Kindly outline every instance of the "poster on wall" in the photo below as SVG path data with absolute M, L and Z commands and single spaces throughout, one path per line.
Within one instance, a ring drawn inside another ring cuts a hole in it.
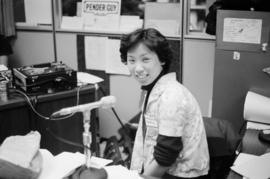
M 108 1 L 104 0 L 82 0 L 82 14 L 84 29 L 87 30 L 97 30 L 101 31 L 108 30 L 108 31 L 113 30 L 118 30 L 119 26 L 120 16 L 121 4 L 121 0 L 112 0 Z
M 226 42 L 246 43 L 256 44 L 260 44 L 261 40 L 262 23 L 262 19 L 255 19 L 235 18 L 224 18 L 224 22 L 223 41 Z
M 126 65 L 124 65 L 121 61 L 119 49 L 120 47 L 120 40 L 118 39 L 110 39 L 107 37 L 101 37 L 85 36 L 85 53 L 86 69 L 104 71 L 109 74 L 111 74 L 130 75 L 130 73 Z

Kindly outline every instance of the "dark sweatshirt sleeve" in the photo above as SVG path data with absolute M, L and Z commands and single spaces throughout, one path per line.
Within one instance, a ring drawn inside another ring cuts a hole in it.
M 162 166 L 169 166 L 173 164 L 178 156 L 183 147 L 182 141 L 181 137 L 171 137 L 162 135 L 158 135 L 157 139 L 157 143 L 155 147 L 154 148 L 154 157 L 158 164 Z

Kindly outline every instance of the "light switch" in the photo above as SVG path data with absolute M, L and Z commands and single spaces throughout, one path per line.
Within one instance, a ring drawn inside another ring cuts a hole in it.
M 240 60 L 240 52 L 234 51 L 233 54 L 233 59 L 236 60 Z

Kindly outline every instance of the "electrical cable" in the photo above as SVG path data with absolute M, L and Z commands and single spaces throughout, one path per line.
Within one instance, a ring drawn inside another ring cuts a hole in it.
M 68 115 L 64 117 L 52 118 L 52 116 L 48 117 L 41 114 L 37 111 L 31 101 L 29 96 L 27 94 L 20 90 L 16 89 L 15 88 L 15 92 L 20 94 L 24 96 L 25 97 L 27 102 L 34 113 L 40 117 L 46 120 L 57 119 L 55 120 L 60 120 L 68 118 L 73 116 L 75 114 L 73 113 Z M 76 104 L 77 106 L 79 103 L 79 96 L 80 90 L 82 87 L 83 86 L 79 86 L 77 89 L 77 93 L 76 98 L 77 99 Z
M 15 89 L 15 93 L 16 92 L 22 95 L 26 98 L 26 100 L 33 112 L 39 116 L 40 117 L 46 120 L 49 120 L 51 118 L 44 116 L 38 112 L 37 111 L 31 102 L 30 98 L 23 92 L 17 89 Z
M 111 108 L 115 116 L 120 124 L 123 128 L 127 128 L 126 127 L 123 123 L 116 111 L 114 107 Z M 103 88 L 100 86 L 100 88 L 99 88 L 102 93 L 103 96 L 106 96 L 107 95 Z
M 131 156 L 132 150 L 131 141 L 132 139 L 130 137 L 130 132 L 127 126 L 123 124 L 123 123 L 116 111 L 113 107 L 111 108 L 118 121 L 122 127 L 123 131 L 122 131 L 124 136 L 122 136 L 124 137 L 120 140 L 124 148 L 125 146 L 126 153 L 129 153 Z M 104 89 L 100 86 L 100 88 L 99 88 L 103 95 L 106 96 L 106 93 Z M 126 162 L 130 160 L 129 157 L 124 161 L 122 162 L 126 163 L 123 165 L 129 166 L 130 164 L 124 162 Z
M 64 117 L 52 117 L 52 115 L 49 117 L 47 117 L 42 115 L 36 110 L 31 102 L 30 98 L 25 93 L 21 91 L 16 89 L 15 91 L 23 95 L 27 100 L 27 102 L 35 114 L 36 114 L 40 117 L 46 120 L 60 120 L 69 118 L 73 116 L 75 114 L 73 113 L 68 115 Z M 65 143 L 69 145 L 75 146 L 81 148 L 85 148 L 89 149 L 89 147 L 76 142 L 73 142 L 69 140 L 63 138 L 55 134 L 50 128 L 50 122 L 49 122 L 47 127 L 46 130 L 47 131 L 56 139 L 61 142 Z M 118 121 L 123 128 L 126 134 L 128 134 L 128 131 L 114 108 L 112 107 L 111 109 L 113 112 Z M 77 88 L 77 100 L 76 105 L 79 105 L 79 95 L 80 89 L 85 85 L 82 85 Z M 103 96 L 106 96 L 106 94 L 103 88 L 102 87 L 98 88 L 102 93 Z
M 124 133 L 126 137 L 130 135 L 130 131 L 126 125 L 124 125 L 122 121 L 116 111 L 114 107 L 111 107 L 111 111 L 112 110 L 114 114 L 121 126 L 123 130 L 123 134 Z M 99 88 L 102 93 L 103 96 L 106 96 L 107 95 L 104 89 L 100 86 Z M 127 122 L 128 124 L 130 123 L 128 122 Z
M 47 127 L 46 130 L 51 135 L 57 140 L 66 144 L 77 147 L 81 148 L 85 148 L 90 149 L 89 147 L 76 142 L 73 142 L 57 135 L 52 131 L 50 126 L 50 122 L 49 122 Z M 53 119 L 51 114 L 50 119 L 59 120 L 65 119 L 70 117 L 74 115 L 76 113 L 71 113 L 71 114 L 64 117 L 59 117 L 55 118 L 54 116 Z M 76 105 L 79 105 L 79 95 L 80 89 L 85 85 L 82 85 L 77 88 L 77 100 Z
M 64 143 L 70 145 L 84 149 L 85 148 L 89 149 L 91 148 L 85 145 L 79 144 L 81 143 L 73 142 L 71 141 L 61 137 L 57 135 L 51 130 L 50 129 L 50 123 L 49 123 L 47 128 L 46 129 L 49 133 L 51 135 L 56 139 L 59 141 Z
M 76 113 L 73 113 L 66 115 L 63 117 L 54 117 L 53 118 L 52 113 L 49 118 L 51 120 L 61 120 L 66 119 L 71 117 Z M 80 89 L 84 86 L 79 86 L 77 89 L 76 100 L 77 98 L 76 105 L 76 106 L 79 105 L 79 97 Z
M 83 145 L 75 142 L 73 142 L 58 136 L 50 130 L 50 129 L 49 125 L 48 128 L 46 130 L 54 137 L 58 140 L 64 143 L 74 146 L 78 147 L 83 148 L 83 146 Z M 118 121 L 121 125 L 123 128 L 125 133 L 128 135 L 128 131 L 126 127 L 121 120 L 119 116 L 113 107 L 111 108 Z M 100 91 L 101 91 L 103 96 L 106 96 L 106 94 L 104 90 L 100 85 L 99 87 Z M 86 146 L 84 146 L 85 148 L 90 149 Z
M 75 114 L 73 113 L 68 115 L 64 117 L 51 118 L 53 116 L 47 117 L 39 113 L 35 108 L 31 101 L 29 96 L 25 93 L 17 89 L 15 89 L 15 92 L 20 94 L 24 96 L 25 97 L 28 104 L 34 113 L 43 119 L 47 120 L 51 120 L 53 119 L 60 120 L 68 118 L 73 116 Z M 74 146 L 81 148 L 85 148 L 89 149 L 89 147 L 87 146 L 85 146 L 79 143 L 73 142 L 69 140 L 63 138 L 55 134 L 50 128 L 50 123 L 49 121 L 47 128 L 46 126 L 46 131 L 48 131 L 50 135 L 51 135 L 56 139 L 61 142 Z M 80 86 L 77 88 L 76 101 L 76 105 L 79 105 L 79 97 L 80 89 L 84 86 Z

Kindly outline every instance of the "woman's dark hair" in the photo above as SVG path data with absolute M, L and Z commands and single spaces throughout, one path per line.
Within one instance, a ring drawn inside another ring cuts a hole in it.
M 165 63 L 163 67 L 164 72 L 167 73 L 169 69 L 172 57 L 173 57 L 171 48 L 166 38 L 157 30 L 153 28 L 149 28 L 147 29 L 138 29 L 126 35 L 123 35 L 121 39 L 120 49 L 120 53 L 122 62 L 126 64 L 127 62 L 127 54 L 129 50 L 137 45 L 137 44 L 142 43 L 152 51 L 156 53 L 160 61 Z

